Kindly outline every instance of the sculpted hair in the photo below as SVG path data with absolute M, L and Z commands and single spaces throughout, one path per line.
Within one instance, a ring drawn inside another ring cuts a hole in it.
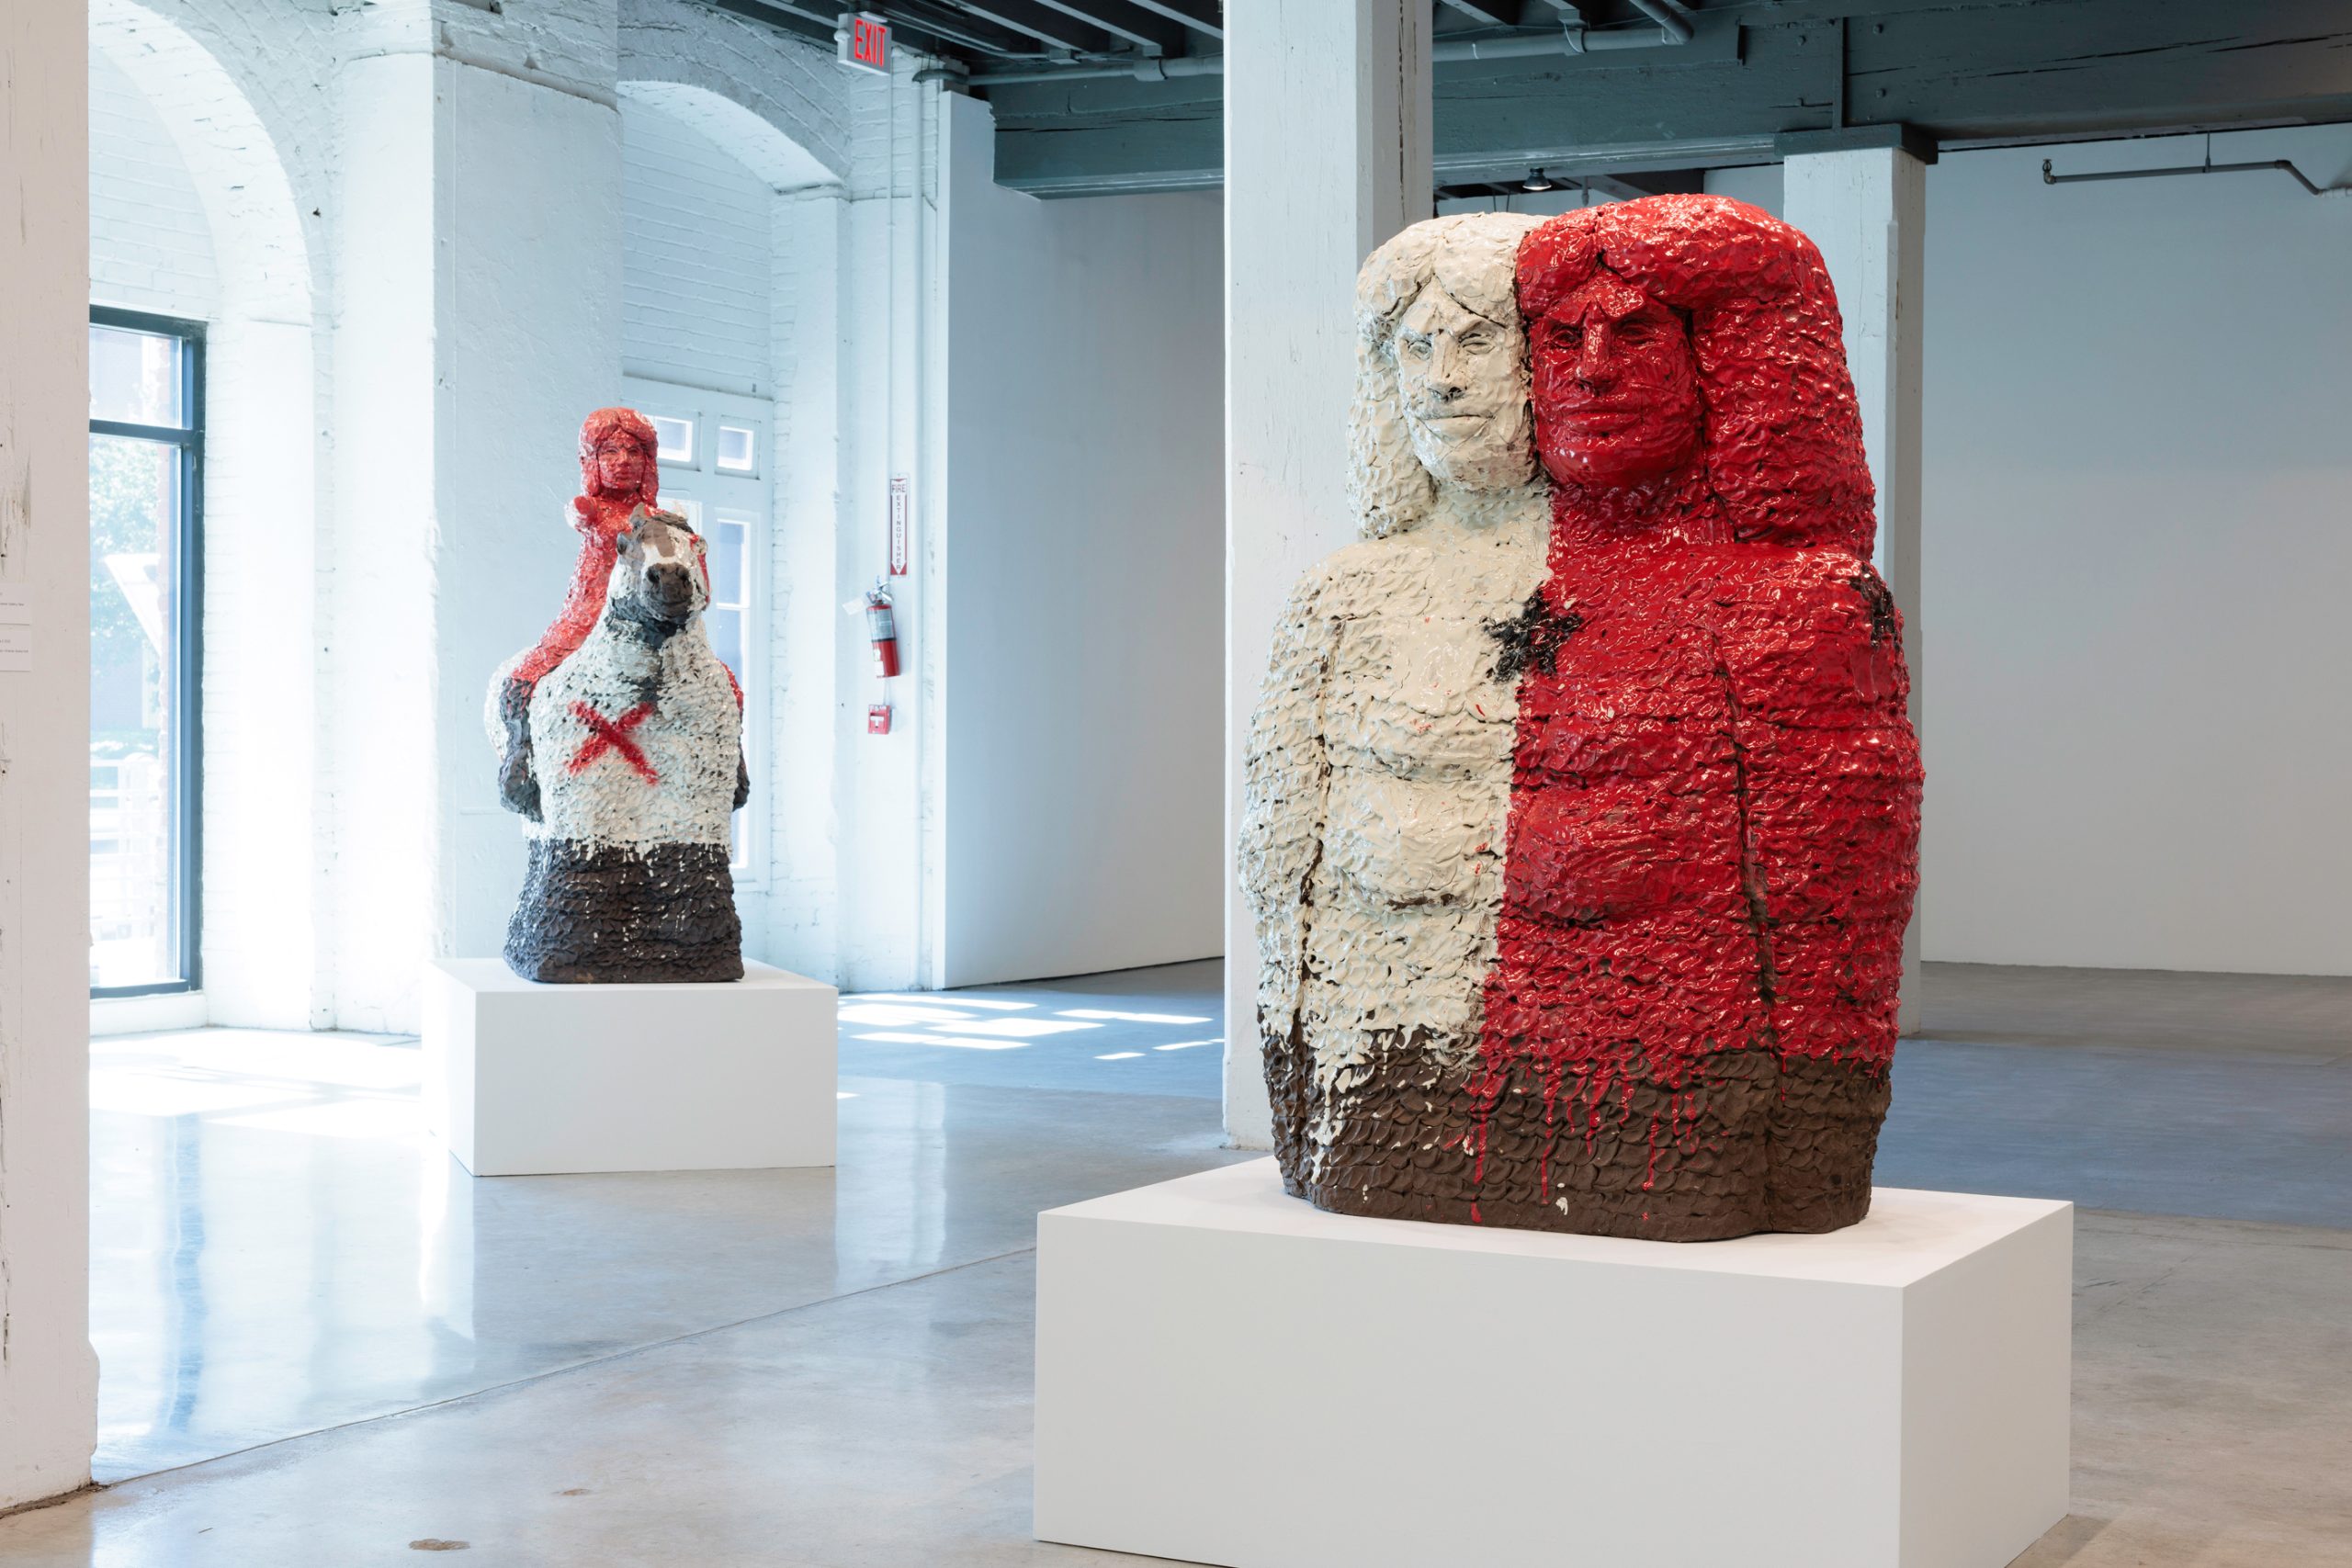
M 1396 324 L 1432 282 L 1465 309 L 1498 321 L 1517 324 L 1512 277 L 1521 241 L 1543 220 L 1532 216 L 1509 213 L 1475 213 L 1439 218 L 1411 225 L 1374 252 L 1360 270 L 1356 296 L 1357 371 L 1351 419 L 1350 502 L 1363 536 L 1374 538 L 1408 528 L 1427 512 L 1434 497 L 1434 481 L 1417 456 L 1404 423 L 1394 345 Z M 1536 472 L 1532 442 L 1525 457 L 1525 477 Z
M 1859 411 L 1846 360 L 1840 317 L 1819 251 L 1802 232 L 1753 206 L 1713 195 L 1679 194 L 1568 212 L 1544 221 L 1520 251 L 1518 300 L 1526 321 L 1539 321 L 1556 302 L 1604 268 L 1689 317 L 1705 418 L 1704 457 L 1709 481 L 1736 539 L 1834 547 L 1868 558 L 1875 532 L 1873 488 L 1865 459 Z

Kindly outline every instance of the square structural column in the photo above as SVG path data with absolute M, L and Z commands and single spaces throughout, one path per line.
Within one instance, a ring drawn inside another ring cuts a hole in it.
M 1283 1193 L 1273 1161 L 1261 1159 L 1046 1213 L 1039 1221 L 1035 1530 L 1045 1540 L 1241 1568 L 1421 1568 L 1447 1562 L 1626 1568 L 2001 1568 L 2068 1510 L 2072 1206 L 2064 1202 L 1878 1189 L 1869 1218 L 1840 1232 L 1683 1245 L 1329 1215 Z
M 1355 372 L 1354 285 L 1363 259 L 1392 234 L 1433 214 L 1431 45 L 1432 9 L 1427 0 L 1259 0 L 1227 7 L 1224 93 L 1226 257 L 1227 648 L 1225 840 L 1229 857 L 1238 840 L 1247 731 L 1267 666 L 1273 626 L 1297 579 L 1320 558 L 1353 540 L 1356 528 L 1347 503 L 1348 417 Z M 1226 1128 L 1241 1147 L 1271 1147 L 1271 1122 L 1256 1028 L 1257 952 L 1250 914 L 1229 860 L 1226 893 Z
M 1783 218 L 1814 241 L 1829 273 L 1844 324 L 1849 365 L 1861 414 L 1866 457 L 1878 499 L 1876 562 L 1905 619 L 1905 653 L 1912 682 L 1909 717 L 1925 741 L 1921 549 L 1922 379 L 1926 166 L 1936 159 L 1933 144 L 1904 126 L 1893 125 L 1838 132 L 1796 133 L 1779 139 L 1784 157 Z M 1916 909 L 1904 946 L 1900 1030 L 1907 1036 L 1920 1028 L 1920 919 Z
M 732 983 L 551 985 L 521 980 L 497 959 L 436 961 L 427 967 L 424 989 L 424 1100 L 427 1127 L 474 1176 L 831 1166 L 835 1158 L 837 1045 L 835 991 L 831 986 L 749 961 L 743 980 Z
M 97 1363 L 90 1344 L 89 961 L 90 556 L 88 440 L 90 16 L 85 0 L 0 5 L 0 114 L 7 128 L 0 156 L 0 1509 L 63 1495 L 87 1484 L 96 1418 Z

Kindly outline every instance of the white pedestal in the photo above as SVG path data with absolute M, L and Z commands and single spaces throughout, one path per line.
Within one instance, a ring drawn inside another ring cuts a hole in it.
M 1045 1213 L 1039 1223 L 1035 1529 L 1041 1540 L 1241 1568 L 1425 1568 L 1442 1563 L 1668 1568 L 1998 1568 L 2064 1517 L 2068 1504 L 2072 1205 L 1881 1188 L 1866 1222 L 1839 1233 L 1679 1245 L 1332 1216 L 1283 1194 L 1269 1158 Z
M 752 962 L 740 983 L 548 985 L 521 980 L 497 959 L 459 959 L 429 964 L 424 987 L 424 1102 L 427 1126 L 475 1176 L 831 1166 L 835 1156 L 837 1029 L 833 987 Z

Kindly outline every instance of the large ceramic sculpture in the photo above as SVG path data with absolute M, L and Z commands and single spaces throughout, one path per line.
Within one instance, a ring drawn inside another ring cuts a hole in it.
M 1869 561 L 1873 506 L 1832 290 L 1812 243 L 1763 212 L 1720 197 L 1667 197 L 1566 213 L 1525 235 L 1498 217 L 1418 224 L 1373 255 L 1360 280 L 1356 502 L 1368 536 L 1309 574 L 1284 616 L 1250 742 L 1242 861 L 1261 947 L 1260 1013 L 1279 1157 L 1289 1190 L 1337 1212 L 1679 1240 L 1844 1226 L 1864 1215 L 1894 1040 L 1901 941 L 1915 888 L 1919 776 L 1895 607 Z M 1539 457 L 1551 491 L 1523 482 Z
M 526 818 L 529 870 L 504 947 L 507 963 L 523 978 L 554 982 L 687 982 L 739 979 L 744 972 L 729 862 L 730 813 L 747 798 L 749 783 L 741 743 L 741 689 L 712 650 L 700 619 L 710 597 L 703 542 L 679 515 L 658 509 L 657 446 L 650 423 L 626 408 L 592 413 L 581 432 L 582 493 L 571 509 L 583 543 L 563 610 L 538 644 L 512 660 L 492 682 L 488 716 L 503 803 Z

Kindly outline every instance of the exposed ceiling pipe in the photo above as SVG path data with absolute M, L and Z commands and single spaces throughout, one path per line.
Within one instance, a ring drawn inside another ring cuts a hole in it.
M 1677 0 L 1630 0 L 1634 6 L 1656 22 L 1667 36 L 1667 41 L 1675 44 L 1688 43 L 1693 35 L 1689 11 Z
M 1678 46 L 1693 36 L 1688 24 L 1664 12 L 1665 0 L 1634 0 L 1659 23 L 1657 30 L 1644 28 L 1601 31 L 1586 30 L 1579 22 L 1560 32 L 1520 35 L 1476 40 L 1444 39 L 1432 46 L 1431 60 L 1437 63 Z M 948 68 L 931 68 L 916 73 L 917 82 L 944 81 L 976 88 L 994 85 L 1123 78 L 1149 81 L 1223 73 L 1224 61 L 1221 55 L 1147 58 L 1122 64 L 1091 63 L 1068 66 L 963 73 Z
M 2288 174 L 2313 196 L 2341 194 L 2345 187 L 2321 186 L 2311 181 L 2292 161 L 2287 159 L 2170 167 L 2139 168 L 2064 174 L 2053 174 L 2052 160 L 2044 159 L 2041 165 L 2042 181 L 2047 185 L 2242 172 L 2279 171 Z

